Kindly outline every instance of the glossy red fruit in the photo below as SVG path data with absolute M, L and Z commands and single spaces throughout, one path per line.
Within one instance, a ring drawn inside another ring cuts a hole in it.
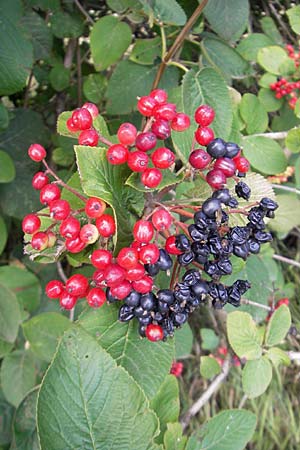
M 60 297 L 60 306 L 65 309 L 68 310 L 69 310 L 73 309 L 76 304 L 78 298 L 72 295 L 67 292 L 63 292 L 61 296 Z
M 224 173 L 226 177 L 231 177 L 235 174 L 236 170 L 236 165 L 234 161 L 232 159 L 224 157 L 220 157 L 222 158 L 217 159 L 214 165 L 214 169 L 216 169 L 220 170 Z
M 46 156 L 46 151 L 44 147 L 42 145 L 35 143 L 30 146 L 28 150 L 28 154 L 31 159 L 36 162 L 39 162 L 43 160 Z
M 197 142 L 201 145 L 206 146 L 214 139 L 214 133 L 212 129 L 208 127 L 198 127 L 198 128 L 195 133 L 195 137 Z
M 75 274 L 68 279 L 66 283 L 66 289 L 68 293 L 74 296 L 79 297 L 84 297 L 89 287 L 89 283 L 87 278 L 84 275 L 80 274 Z
M 176 244 L 176 236 L 174 235 L 170 236 L 166 239 L 165 247 L 165 250 L 170 254 L 175 255 L 179 255 L 183 253 L 181 250 L 177 249 Z
M 32 187 L 37 190 L 41 190 L 45 185 L 49 183 L 49 179 L 47 175 L 43 172 L 40 171 L 35 174 L 32 179 Z
M 158 104 L 162 104 L 166 102 L 168 97 L 168 96 L 167 92 L 162 89 L 155 89 L 150 92 L 149 96 L 154 99 L 157 103 Z
M 86 246 L 87 245 L 83 242 L 81 240 L 79 236 L 78 236 L 74 238 L 67 239 L 65 243 L 66 249 L 71 253 L 75 254 L 81 252 Z
M 157 141 L 155 134 L 151 132 L 142 132 L 136 137 L 136 141 L 135 143 L 136 147 L 138 150 L 146 152 L 153 149 L 156 145 Z
M 50 298 L 52 299 L 56 299 L 60 297 L 64 291 L 65 287 L 63 283 L 61 281 L 57 280 L 50 280 L 52 281 L 48 282 L 45 288 L 46 295 Z
M 176 115 L 176 105 L 172 103 L 165 103 L 156 106 L 153 111 L 153 115 L 155 119 L 162 119 L 168 121 L 169 121 L 173 120 Z
M 149 341 L 154 342 L 162 340 L 164 336 L 164 333 L 162 328 L 160 325 L 152 324 L 148 324 L 145 331 L 146 336 Z
M 138 263 L 134 268 L 127 270 L 126 277 L 127 280 L 130 281 L 136 281 L 142 278 L 145 274 L 145 270 L 144 266 L 140 263 Z
M 128 166 L 132 171 L 137 172 L 142 172 L 146 169 L 148 165 L 149 159 L 148 155 L 144 152 L 140 151 L 135 151 L 129 153 L 127 162 Z
M 91 255 L 91 262 L 95 268 L 104 270 L 105 269 L 111 264 L 112 260 L 112 254 L 110 251 L 103 249 L 95 249 Z
M 141 177 L 141 181 L 144 186 L 150 188 L 155 188 L 159 185 L 163 178 L 162 174 L 160 170 L 156 168 L 148 168 L 142 173 Z
M 130 145 L 134 144 L 137 134 L 137 130 L 135 126 L 132 124 L 127 122 L 122 124 L 121 125 L 118 130 L 117 134 L 120 144 L 126 145 Z
M 158 148 L 152 153 L 151 158 L 153 163 L 156 168 L 165 169 L 169 168 L 175 161 L 175 156 L 173 152 L 169 149 L 165 147 L 161 147 L 159 148 Z
M 86 224 L 81 228 L 79 236 L 82 242 L 83 242 L 88 245 L 95 243 L 98 240 L 99 236 L 99 232 L 95 224 Z
M 126 275 L 126 270 L 117 264 L 111 264 L 104 270 L 104 275 L 106 282 L 109 287 L 113 287 L 116 286 L 124 280 Z
M 79 129 L 74 123 L 72 119 L 72 118 L 71 116 L 68 120 L 67 118 L 66 124 L 68 131 L 70 131 L 72 133 L 78 132 L 79 130 Z
M 89 129 L 81 132 L 78 138 L 78 141 L 79 145 L 89 146 L 94 147 L 98 145 L 99 140 L 99 136 L 97 131 L 93 129 Z
M 137 265 L 139 261 L 139 254 L 137 250 L 131 247 L 125 247 L 120 250 L 120 251 L 117 257 L 117 263 L 122 267 L 127 270 L 132 269 L 137 266 Z
M 75 238 L 79 235 L 81 226 L 79 220 L 73 217 L 69 217 L 63 221 L 60 225 L 59 231 L 62 237 L 70 239 L 74 239 Z
M 207 173 L 206 178 L 207 183 L 214 189 L 219 189 L 223 188 L 226 183 L 226 177 L 224 173 L 220 170 L 216 169 L 213 169 Z
M 107 153 L 107 158 L 110 164 L 116 165 L 123 164 L 127 161 L 129 152 L 127 148 L 127 147 L 124 146 L 120 144 L 115 144 L 108 148 Z
M 189 128 L 191 123 L 188 115 L 183 113 L 177 113 L 175 117 L 173 119 L 171 123 L 171 128 L 176 131 L 179 132 L 185 131 L 185 130 Z
M 144 96 L 140 98 L 139 97 L 137 104 L 137 108 L 140 113 L 144 116 L 149 117 L 151 116 L 154 108 L 157 104 L 157 101 L 152 97 L 148 96 Z
M 275 307 L 275 309 L 277 309 L 281 306 L 284 305 L 288 306 L 289 304 L 289 299 L 287 298 L 281 298 L 283 299 L 279 299 Z
M 87 109 L 91 115 L 93 119 L 97 117 L 99 114 L 99 110 L 98 108 L 95 104 L 90 102 L 87 102 L 83 104 L 82 108 Z
M 52 201 L 49 205 L 51 218 L 55 219 L 56 220 L 63 220 L 67 218 L 69 216 L 71 209 L 69 202 L 65 200 L 60 199 Z
M 124 280 L 116 286 L 111 288 L 110 293 L 111 291 L 111 295 L 119 300 L 123 300 L 124 299 L 129 295 L 132 290 L 132 286 L 130 282 L 126 279 Z
M 236 166 L 236 168 L 240 173 L 244 173 L 248 172 L 250 168 L 250 164 L 248 160 L 247 159 L 243 157 L 238 157 L 238 156 L 233 159 L 233 160 Z
M 212 158 L 205 150 L 201 149 L 196 149 L 190 154 L 189 158 L 189 162 L 193 168 L 200 170 L 201 170 L 207 167 L 210 163 L 212 159 Z
M 152 131 L 158 139 L 163 140 L 167 139 L 170 137 L 171 133 L 171 128 L 168 121 L 161 119 L 156 119 L 155 122 L 152 123 L 151 129 Z
M 104 291 L 102 289 L 95 287 L 96 288 L 92 288 L 87 295 L 87 301 L 90 307 L 94 308 L 98 308 L 102 306 L 106 301 L 106 295 Z
M 39 229 L 41 225 L 41 221 L 39 217 L 35 214 L 28 214 L 23 218 L 22 225 L 22 229 L 24 233 L 28 234 L 32 234 L 36 233 Z
M 154 233 L 154 228 L 151 222 L 150 221 L 141 219 L 136 222 L 133 229 L 133 235 L 135 240 L 142 243 L 148 243 L 152 240 Z
M 171 368 L 170 373 L 171 374 L 177 377 L 177 378 L 180 377 L 183 371 L 183 363 L 176 361 L 174 361 Z
M 211 124 L 213 121 L 215 117 L 215 113 L 214 109 L 207 105 L 202 105 L 196 109 L 195 114 L 196 115 L 194 115 L 196 123 L 197 123 L 201 126 L 205 127 Z
M 31 245 L 33 249 L 40 251 L 41 251 L 45 250 L 48 246 L 48 237 L 47 233 L 43 232 L 35 232 L 37 233 L 33 234 L 31 241 Z
M 53 184 L 48 184 L 43 187 L 40 192 L 40 201 L 42 204 L 46 204 L 48 205 L 55 200 L 59 199 L 61 195 L 61 191 L 57 185 L 52 183 Z
M 133 289 L 142 294 L 145 294 L 151 291 L 152 291 L 153 285 L 153 280 L 150 276 L 146 275 L 145 276 L 138 280 L 137 281 L 133 281 L 132 284 Z
M 78 108 L 80 109 L 77 109 L 73 112 L 71 117 L 74 124 L 78 129 L 79 130 L 87 130 L 91 128 L 93 121 L 92 115 L 90 113 L 87 109 L 83 108 Z
M 113 217 L 107 214 L 103 214 L 102 216 L 96 219 L 96 227 L 98 228 L 99 234 L 103 237 L 107 237 L 107 238 L 115 234 L 116 228 L 115 222 Z
M 170 213 L 165 209 L 161 208 L 154 212 L 152 216 L 152 222 L 154 226 L 158 231 L 162 231 L 169 228 L 171 226 L 172 222 L 172 217 Z
M 86 202 L 85 207 L 85 211 L 86 215 L 90 218 L 97 218 L 101 216 L 104 212 L 106 208 L 106 203 L 102 200 L 96 197 L 90 197 Z
M 142 247 L 139 253 L 139 258 L 142 263 L 147 264 L 154 264 L 158 261 L 160 254 L 159 250 L 156 244 L 154 244 L 150 243 Z
M 104 270 L 100 269 L 97 269 L 93 274 L 92 278 L 97 287 L 104 287 L 105 278 L 104 277 Z

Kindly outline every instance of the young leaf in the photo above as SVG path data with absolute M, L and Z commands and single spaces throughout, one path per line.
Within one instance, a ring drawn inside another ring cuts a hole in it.
M 136 63 L 144 65 L 149 65 L 153 64 L 155 60 L 161 53 L 161 38 L 159 37 L 148 39 L 136 39 L 134 47 L 130 55 L 130 60 Z
M 201 356 L 200 361 L 200 372 L 201 376 L 207 379 L 213 378 L 221 372 L 221 367 L 220 365 L 214 357 L 206 356 Z
M 263 88 L 259 90 L 258 98 L 263 106 L 267 112 L 273 112 L 279 110 L 283 103 L 283 98 L 279 99 L 278 99 L 274 96 L 274 92 L 270 90 L 269 86 L 266 87 L 268 88 Z
M 268 115 L 265 109 L 258 98 L 252 94 L 244 94 L 241 102 L 239 107 L 241 116 L 244 121 L 246 125 L 246 129 L 249 134 L 262 133 L 267 129 L 268 123 Z
M 275 141 L 269 138 L 261 136 L 248 136 L 243 138 L 243 152 L 245 156 L 250 162 L 253 167 L 257 170 L 264 174 L 271 175 L 280 173 L 284 171 L 287 165 L 287 160 L 283 151 L 279 144 Z
M 278 309 L 276 309 L 272 315 L 267 327 L 265 341 L 266 346 L 273 346 L 278 344 L 283 341 L 291 326 L 291 316 L 289 308 L 285 305 L 281 305 Z
M 272 41 L 269 37 L 264 34 L 260 33 L 252 33 L 240 41 L 236 48 L 236 50 L 240 53 L 242 57 L 248 61 L 256 61 L 258 52 L 261 48 L 272 45 Z
M 167 431 L 165 432 L 164 439 L 164 449 L 167 450 L 184 450 L 187 439 L 187 437 L 183 436 L 182 433 L 182 428 L 180 424 L 178 423 L 170 423 L 168 424 L 167 425 Z
M 21 314 L 19 304 L 17 299 L 14 293 L 3 284 L 1 282 L 0 287 L 0 338 L 9 343 L 13 343 L 17 337 L 19 326 L 21 322 Z
M 267 71 L 273 74 L 278 75 L 280 74 L 280 65 L 284 62 L 288 60 L 287 52 L 282 48 L 278 46 L 268 46 L 270 47 L 265 47 L 259 50 L 257 59 L 259 64 Z
M 228 314 L 227 319 L 227 332 L 229 341 L 231 346 L 236 354 L 241 358 L 246 358 L 250 360 L 260 358 L 262 351 L 260 343 L 259 335 L 257 330 L 256 325 L 252 318 L 248 313 L 236 311 Z
M 286 13 L 289 19 L 290 25 L 294 32 L 298 34 L 300 34 L 300 5 L 296 6 L 295 6 L 287 10 Z
M 282 364 L 286 366 L 290 365 L 290 359 L 287 353 L 281 349 L 277 347 L 273 347 L 268 350 L 268 351 L 266 355 L 273 364 L 276 369 L 280 364 Z
M 242 372 L 242 379 L 243 389 L 246 395 L 250 398 L 254 398 L 259 396 L 265 392 L 271 381 L 272 377 L 272 367 L 270 362 L 266 356 L 261 357 L 261 358 L 247 362 Z

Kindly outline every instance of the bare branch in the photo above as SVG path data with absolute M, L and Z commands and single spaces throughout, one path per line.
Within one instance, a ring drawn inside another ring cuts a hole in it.
M 272 258 L 281 262 L 283 262 L 296 267 L 300 268 L 300 262 L 298 262 L 294 260 L 290 259 L 280 255 L 274 254 Z

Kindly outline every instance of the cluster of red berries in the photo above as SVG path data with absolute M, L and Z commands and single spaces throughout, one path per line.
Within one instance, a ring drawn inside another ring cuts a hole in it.
M 278 99 L 285 97 L 285 96 L 289 98 L 288 102 L 290 107 L 293 109 L 295 108 L 295 105 L 298 99 L 300 86 L 300 81 L 288 81 L 284 78 L 278 77 L 277 81 L 274 83 L 270 84 L 270 89 L 274 91 L 275 91 L 275 97 Z
M 210 354 L 209 356 L 215 359 L 221 367 L 223 367 L 225 360 L 228 356 L 228 348 L 225 346 L 221 346 L 217 348 L 216 354 Z M 234 354 L 231 359 L 232 364 L 236 367 L 240 367 L 241 366 L 241 362 L 237 355 Z
M 182 362 L 177 361 L 173 361 L 170 371 L 170 374 L 174 375 L 177 379 L 178 378 L 182 375 L 183 369 L 184 367 Z
M 79 133 L 78 137 L 78 141 L 79 145 L 91 146 L 92 147 L 97 146 L 99 141 L 99 135 L 97 131 L 93 128 L 93 120 L 99 115 L 99 111 L 96 105 L 87 101 L 82 107 L 77 109 L 73 112 L 71 117 L 67 120 L 66 125 L 68 129 L 71 133 Z
M 280 306 L 284 305 L 288 306 L 289 304 L 289 299 L 287 298 L 283 298 L 279 299 L 274 308 L 274 310 L 270 311 L 267 317 L 266 318 L 267 323 L 271 318 L 275 310 L 277 310 Z
M 295 54 L 295 50 L 293 46 L 289 44 L 287 44 L 286 47 L 287 52 L 290 59 L 294 60 L 295 67 L 298 68 L 300 64 L 300 51 L 296 53 Z M 300 50 L 300 47 L 299 48 Z

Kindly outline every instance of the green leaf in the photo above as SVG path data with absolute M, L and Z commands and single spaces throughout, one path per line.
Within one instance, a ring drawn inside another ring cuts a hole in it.
M 182 328 L 177 330 L 174 337 L 175 339 L 175 359 L 179 359 L 187 357 L 191 354 L 191 352 L 193 344 L 193 334 L 191 329 L 189 325 L 186 323 Z
M 154 15 L 155 19 L 160 22 L 163 22 L 168 24 L 177 25 L 184 25 L 186 21 L 186 16 L 184 11 L 181 7 L 176 0 L 168 0 L 167 2 L 164 0 L 154 0 L 150 2 L 147 0 L 139 0 L 143 6 L 146 13 L 150 15 Z
M 212 329 L 208 328 L 202 328 L 200 329 L 201 341 L 202 339 L 201 348 L 204 350 L 208 350 L 212 351 L 216 349 L 219 344 L 219 339 L 218 337 Z
M 19 326 L 21 322 L 21 314 L 19 305 L 16 297 L 14 293 L 4 285 L 1 282 L 0 287 L 0 338 L 4 340 L 9 343 L 13 343 L 17 337 Z
M 17 299 L 22 306 L 27 310 L 31 312 L 35 311 L 39 305 L 40 301 L 41 292 L 41 288 L 39 280 L 34 274 L 25 268 L 17 267 L 13 265 L 0 266 L 0 283 L 10 290 L 15 294 Z
M 58 313 L 52 312 L 48 312 L 37 315 L 22 325 L 25 338 L 29 341 L 31 350 L 41 359 L 50 362 L 55 352 L 59 338 L 63 335 L 64 331 L 68 330 L 72 326 L 72 322 L 65 317 Z
M 14 345 L 14 343 L 9 343 L 1 339 L 0 340 L 0 359 L 1 359 L 6 355 L 13 349 Z M 1 432 L 0 434 L 1 436 Z
M 69 86 L 70 82 L 70 69 L 65 68 L 63 64 L 59 63 L 54 66 L 50 71 L 49 76 L 50 83 L 54 90 L 58 91 L 59 92 L 65 89 Z
M 240 53 L 242 57 L 248 61 L 256 61 L 258 52 L 261 48 L 272 45 L 272 41 L 269 37 L 264 34 L 260 33 L 252 33 L 240 41 L 236 48 L 236 50 Z
M 146 339 L 141 339 L 138 333 L 138 327 L 136 323 L 120 323 L 118 320 L 118 307 L 114 305 L 110 305 L 104 304 L 100 310 L 90 310 L 84 313 L 80 317 L 80 325 L 86 329 L 92 336 L 96 337 L 100 345 L 116 360 L 117 364 L 122 366 L 131 375 L 144 391 L 148 397 L 154 397 L 159 389 L 167 374 L 169 373 L 174 356 L 174 344 L 172 340 L 165 342 L 159 342 L 154 345 Z M 156 369 L 153 371 L 154 365 Z
M 225 410 L 213 417 L 200 428 L 199 434 L 201 438 L 201 443 L 197 449 L 198 450 L 243 450 L 248 442 L 250 441 L 256 427 L 256 416 L 252 412 L 241 409 L 233 409 L 229 410 Z
M 125 449 L 146 450 L 150 448 L 155 448 L 153 441 L 158 432 L 158 420 L 154 413 L 149 409 L 149 404 L 143 392 L 134 381 L 122 367 L 118 367 L 110 355 L 100 347 L 96 341 L 81 328 L 77 327 L 65 334 L 60 344 L 53 361 L 44 378 L 41 387 L 38 400 L 37 415 L 38 428 L 41 450 L 56 450 L 68 448 L 84 448 L 88 450 L 98 448 L 116 450 Z M 56 431 L 59 422 L 60 432 Z M 113 434 L 111 426 L 116 427 Z
M 99 197 L 109 204 L 113 209 L 116 221 L 117 227 L 118 247 L 128 244 L 132 234 L 132 229 L 137 217 L 137 212 L 141 212 L 143 200 L 142 194 L 128 186 L 124 186 L 125 182 L 129 175 L 130 171 L 126 165 L 114 166 L 108 163 L 106 156 L 106 149 L 93 147 L 75 146 L 75 150 L 82 188 L 87 195 Z
M 104 70 L 119 60 L 130 44 L 132 39 L 132 33 L 128 24 L 120 21 L 116 16 L 106 16 L 101 18 L 93 25 L 90 37 L 90 43 L 92 56 L 95 67 L 99 71 Z
M 20 0 L 14 0 L 13 4 L 10 0 L 0 0 L 0 15 L 4 14 L 11 19 L 10 20 L 14 22 L 18 22 L 21 18 L 24 13 L 24 6 L 22 1 Z
M 272 315 L 267 327 L 265 341 L 266 346 L 273 346 L 278 344 L 282 342 L 286 336 L 291 326 L 291 316 L 289 308 L 285 305 L 281 305 L 278 309 L 276 309 Z
M 136 97 L 145 95 L 150 91 L 159 66 L 145 66 L 131 62 L 133 61 L 121 61 L 115 68 L 113 73 L 109 80 L 106 94 L 107 100 L 107 114 L 116 114 L 116 115 L 129 113 L 136 109 Z M 178 73 L 178 69 L 174 67 L 169 67 L 162 77 L 159 88 L 168 89 L 177 86 L 179 74 Z
M 261 22 L 261 26 L 264 33 L 276 44 L 281 45 L 283 44 L 283 40 L 281 34 L 278 29 L 274 21 L 271 17 L 263 17 L 260 22 Z
M 184 450 L 187 439 L 187 437 L 182 435 L 182 428 L 180 424 L 178 423 L 170 423 L 168 424 L 167 425 L 167 431 L 165 432 L 164 439 L 164 450 Z
M 11 20 L 4 11 L 1 11 L 0 32 L 1 51 L 0 56 L 0 95 L 9 95 L 18 92 L 26 85 L 26 81 L 32 67 L 33 61 L 33 49 L 31 43 L 25 38 L 19 25 Z
M 117 12 L 123 13 L 121 12 L 123 12 L 130 8 L 131 9 L 135 10 L 137 9 L 141 9 L 142 6 L 138 0 L 107 0 L 108 7 Z
M 35 60 L 45 59 L 49 56 L 52 48 L 53 39 L 52 34 L 50 29 L 47 25 L 45 20 L 42 19 L 40 15 L 32 11 L 28 12 L 22 17 L 21 24 L 32 43 L 33 47 L 34 55 Z
M 267 112 L 273 112 L 279 110 L 283 103 L 283 98 L 279 99 L 276 98 L 273 91 L 271 91 L 269 87 L 268 88 L 264 88 L 260 89 L 258 96 L 258 98 L 264 107 Z
M 295 153 L 299 153 L 300 151 L 300 128 L 294 128 L 289 131 L 285 140 L 285 143 L 287 147 L 291 152 Z
M 83 87 L 83 92 L 87 100 L 91 101 L 95 103 L 99 103 L 102 99 L 104 96 L 105 88 L 106 90 L 107 81 L 103 74 L 93 73 L 87 76 L 84 80 Z
M 63 38 L 74 38 L 78 37 L 82 35 L 84 30 L 84 24 L 81 16 L 74 13 L 70 14 L 61 10 L 56 11 L 52 12 L 50 19 L 52 33 L 58 38 L 62 39 Z
M 134 47 L 130 55 L 130 60 L 136 63 L 146 65 L 150 65 L 154 63 L 156 58 L 161 54 L 161 37 L 156 37 L 151 39 L 136 39 Z
M 251 67 L 247 61 L 234 49 L 225 43 L 217 39 L 205 38 L 202 42 L 202 47 L 203 55 L 206 61 L 216 69 L 223 72 L 226 77 L 230 80 L 232 78 L 236 78 L 238 79 L 243 78 L 250 74 L 252 71 Z
M 291 27 L 295 33 L 300 34 L 300 5 L 299 5 L 291 8 L 286 11 L 290 24 Z
M 288 59 L 287 54 L 285 50 L 278 46 L 268 46 L 270 47 L 265 47 L 259 50 L 257 59 L 259 64 L 266 70 L 271 73 L 276 75 L 280 75 L 280 65 Z
M 210 0 L 204 10 L 204 14 L 214 31 L 222 38 L 226 41 L 234 42 L 236 40 L 242 35 L 247 25 L 249 13 L 249 5 L 248 0 L 226 0 L 226 3 L 222 0 Z M 232 20 L 233 16 L 235 20 Z
M 174 375 L 167 375 L 158 392 L 155 396 L 150 402 L 150 406 L 154 411 L 158 417 L 160 422 L 160 434 L 158 438 L 157 437 L 155 442 L 162 443 L 163 439 L 163 435 L 166 430 L 168 422 L 169 423 L 177 422 L 178 420 L 180 410 L 179 397 L 179 391 L 177 379 Z
M 0 216 L 0 255 L 1 255 L 6 245 L 8 234 L 5 222 L 2 216 Z
M 265 355 L 257 360 L 247 361 L 245 366 L 242 372 L 242 379 L 243 389 L 246 395 L 250 398 L 255 398 L 263 394 L 266 390 L 270 383 L 272 379 L 272 367 L 270 362 Z
M 251 166 L 255 169 L 265 174 L 277 174 L 282 172 L 286 169 L 287 161 L 284 153 L 281 147 L 277 142 L 272 139 L 266 137 L 260 136 L 248 136 L 243 138 L 243 152 L 245 156 L 250 162 Z
M 246 125 L 246 129 L 249 134 L 262 133 L 267 129 L 268 125 L 268 115 L 265 109 L 258 98 L 252 94 L 244 94 L 241 102 L 239 107 L 241 116 L 244 121 Z
M 39 450 L 39 446 L 36 425 L 36 412 L 38 393 L 38 388 L 33 389 L 35 390 L 30 391 L 26 397 L 23 400 L 17 409 L 15 414 L 13 426 L 12 449 L 33 450 Z
M 0 129 L 1 131 L 7 128 L 9 124 L 9 116 L 7 108 L 5 107 L 3 103 L 0 103 Z
M 291 365 L 290 364 L 290 359 L 287 353 L 281 349 L 277 347 L 272 347 L 267 351 L 266 355 L 273 364 L 276 369 L 280 364 L 287 366 Z
M 0 374 L 2 387 L 5 398 L 13 405 L 17 407 L 30 389 L 34 388 L 36 377 L 34 361 L 29 351 L 16 350 L 5 357 L 2 362 Z
M 200 372 L 201 376 L 207 379 L 213 378 L 221 372 L 221 367 L 220 365 L 214 357 L 208 356 L 201 356 L 200 359 Z
M 261 356 L 262 352 L 259 336 L 255 323 L 249 313 L 237 311 L 231 313 L 227 315 L 227 331 L 229 342 L 235 353 L 241 358 L 246 358 L 250 360 L 259 358 Z
M 58 147 L 53 150 L 52 155 L 52 160 L 54 163 L 63 167 L 68 167 L 73 163 L 75 158 L 73 149 L 64 148 Z
M 14 180 L 16 174 L 16 170 L 12 159 L 9 154 L 8 154 L 4 151 L 0 150 L 0 183 L 8 183 Z
M 258 83 L 260 84 L 258 85 L 264 88 L 270 89 L 270 84 L 275 83 L 277 78 L 275 75 L 268 73 L 264 73 L 266 74 L 263 74 Z
M 294 227 L 300 225 L 300 202 L 297 196 L 291 195 L 278 194 L 276 197 L 276 200 L 279 206 L 278 210 L 276 211 L 275 218 L 270 221 L 269 226 L 273 231 L 280 233 L 287 233 Z
M 175 173 L 174 173 L 169 170 L 164 170 L 162 173 L 163 177 L 161 182 L 160 183 L 157 188 L 148 188 L 144 186 L 141 182 L 141 174 L 136 172 L 133 172 L 127 179 L 125 184 L 133 188 L 138 191 L 143 192 L 150 192 L 159 191 L 165 188 L 166 187 L 178 184 L 183 180 L 183 174 L 177 177 Z

